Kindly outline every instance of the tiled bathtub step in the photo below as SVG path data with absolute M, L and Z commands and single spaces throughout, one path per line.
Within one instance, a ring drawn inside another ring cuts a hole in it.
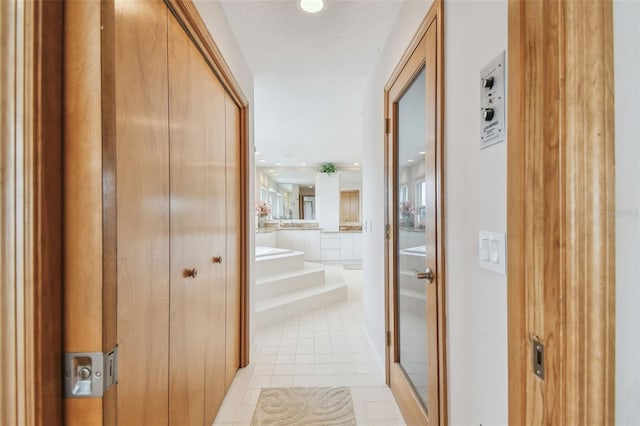
M 343 282 L 336 282 L 317 286 L 300 290 L 281 296 L 271 298 L 256 302 L 256 310 L 255 317 L 258 327 L 269 325 L 281 320 L 320 308 L 347 299 L 347 285 Z
M 297 251 L 292 251 L 287 253 L 269 256 L 264 256 L 256 258 L 255 265 L 255 275 L 257 280 L 265 278 L 269 276 L 304 269 L 304 253 Z
M 293 271 L 261 278 L 256 280 L 256 284 L 255 293 L 256 301 L 260 301 L 311 287 L 324 285 L 325 276 L 324 266 L 319 264 L 305 262 L 303 269 Z

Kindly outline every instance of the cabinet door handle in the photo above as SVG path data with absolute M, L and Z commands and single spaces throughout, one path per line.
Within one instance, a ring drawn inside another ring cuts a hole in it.
M 196 268 L 186 268 L 183 272 L 183 276 L 186 278 L 194 278 L 194 280 L 197 276 L 198 272 Z
M 221 264 L 222 262 L 222 257 L 220 256 L 217 256 L 213 257 L 213 263 L 216 263 Z

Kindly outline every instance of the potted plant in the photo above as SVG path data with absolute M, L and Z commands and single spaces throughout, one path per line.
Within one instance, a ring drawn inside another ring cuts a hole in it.
M 271 208 L 269 204 L 267 202 L 261 201 L 256 204 L 255 210 L 256 214 L 258 217 L 258 227 L 260 228 L 264 228 L 266 219 L 271 213 Z
M 406 226 L 413 226 L 412 220 L 416 213 L 415 207 L 411 201 L 405 201 L 400 203 L 399 207 L 399 211 L 401 219 L 401 224 L 404 224 Z
M 326 163 L 321 166 L 321 170 L 320 171 L 321 173 L 325 173 L 329 175 L 336 172 L 336 169 L 334 164 L 332 163 Z

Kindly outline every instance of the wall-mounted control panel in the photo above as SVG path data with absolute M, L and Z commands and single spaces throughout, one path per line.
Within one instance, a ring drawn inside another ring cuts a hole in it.
M 506 273 L 506 234 L 486 231 L 479 231 L 479 263 L 481 268 L 504 274 Z
M 504 51 L 486 66 L 480 73 L 480 84 L 481 100 L 480 113 L 481 133 L 480 148 L 483 149 L 490 146 L 504 141 L 506 137 L 505 131 L 505 53 Z

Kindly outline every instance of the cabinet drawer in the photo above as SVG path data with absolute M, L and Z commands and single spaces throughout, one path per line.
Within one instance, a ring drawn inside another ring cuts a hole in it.
M 340 239 L 339 237 L 337 238 L 322 238 L 321 241 L 321 248 L 324 249 L 340 249 Z

